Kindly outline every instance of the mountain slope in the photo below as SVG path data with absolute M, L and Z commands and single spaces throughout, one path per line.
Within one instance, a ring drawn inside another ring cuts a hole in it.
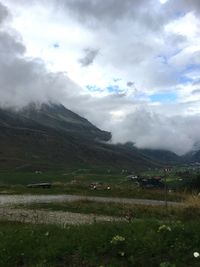
M 102 131 L 83 118 L 68 110 L 63 105 L 45 104 L 39 108 L 35 105 L 28 106 L 24 109 L 17 112 L 12 110 L 0 110 L 0 168 L 30 166 L 34 168 L 39 167 L 50 167 L 95 166 L 136 169 L 147 167 L 158 166 L 155 160 L 148 157 L 133 147 L 131 148 L 124 145 L 113 145 L 105 143 L 111 136 L 109 132 Z
M 147 156 L 155 161 L 159 162 L 160 164 L 171 165 L 175 165 L 179 164 L 183 162 L 183 158 L 174 153 L 170 151 L 165 150 L 151 149 L 140 149 L 140 152 Z
M 67 109 L 63 105 L 51 104 L 42 104 L 39 109 L 35 104 L 31 104 L 19 112 L 21 116 L 31 120 L 42 125 L 62 131 L 75 135 L 81 136 L 88 139 L 94 139 L 103 141 L 107 141 L 111 139 L 111 134 L 108 132 L 102 131 L 92 124 L 86 119 L 81 117 L 75 113 Z

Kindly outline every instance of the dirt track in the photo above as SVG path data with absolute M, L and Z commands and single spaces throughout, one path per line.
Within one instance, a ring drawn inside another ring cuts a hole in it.
M 110 203 L 112 202 L 117 203 L 151 205 L 163 205 L 166 203 L 163 201 L 153 200 L 120 198 L 104 197 L 86 196 L 68 195 L 0 195 L 0 220 L 4 220 L 24 222 L 39 223 L 54 224 L 58 224 L 64 226 L 70 224 L 89 224 L 93 223 L 97 221 L 119 221 L 123 220 L 120 218 L 109 216 L 103 216 L 92 214 L 84 214 L 68 212 L 58 211 L 37 210 L 14 208 L 11 207 L 20 204 L 43 203 L 56 203 L 69 201 L 69 202 L 81 200 L 86 200 L 106 203 Z M 168 205 L 180 205 L 181 203 L 172 202 L 168 202 Z
M 17 204 L 21 204 L 42 203 L 56 203 L 68 201 L 70 201 L 69 202 L 81 200 L 87 200 L 92 201 L 110 203 L 108 202 L 120 203 L 150 205 L 163 205 L 166 203 L 163 201 L 158 200 L 138 199 L 125 198 L 105 197 L 88 196 L 68 195 L 0 195 L 0 207 L 4 206 L 8 206 Z M 182 203 L 174 202 L 168 202 L 168 205 L 179 205 Z
M 11 208 L 5 207 L 7 208 L 0 208 L 0 220 L 16 221 L 26 223 L 43 224 L 56 224 L 65 227 L 65 225 L 74 224 L 90 224 L 96 222 L 104 222 L 119 221 L 123 220 L 120 218 L 109 216 L 103 216 L 91 214 L 84 214 L 68 212 L 56 211 L 37 210 L 25 209 L 19 209 Z

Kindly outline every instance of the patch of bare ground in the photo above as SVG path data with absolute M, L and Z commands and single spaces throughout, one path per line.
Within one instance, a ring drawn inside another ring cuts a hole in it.
M 37 210 L 23 209 L 18 209 L 6 207 L 2 208 L 0 208 L 0 220 L 16 221 L 25 223 L 46 224 L 55 224 L 63 226 L 70 224 L 91 224 L 95 222 L 105 222 L 118 221 L 122 221 L 122 219 L 120 218 L 109 216 L 103 216 L 92 214 L 84 214 L 68 212 L 56 211 Z

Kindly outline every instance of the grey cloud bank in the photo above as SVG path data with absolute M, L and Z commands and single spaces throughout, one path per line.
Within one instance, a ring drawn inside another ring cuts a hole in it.
M 0 101 L 0 106 L 7 107 L 12 106 L 18 108 L 26 105 L 31 102 L 36 102 L 40 103 L 49 101 L 58 102 L 67 95 L 69 98 L 75 94 L 75 91 L 79 91 L 78 87 L 63 73 L 52 73 L 47 70 L 43 61 L 36 58 L 28 58 L 24 56 L 25 48 L 21 40 L 20 36 L 8 28 L 0 24 L 1 28 L 0 33 Z M 8 13 L 4 6 L 0 5 L 0 20 L 2 24 L 6 18 L 5 14 L 9 14 Z

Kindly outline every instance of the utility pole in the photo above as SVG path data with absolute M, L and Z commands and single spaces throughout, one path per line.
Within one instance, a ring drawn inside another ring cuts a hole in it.
M 166 180 L 167 176 L 167 168 L 165 168 L 165 173 L 164 177 L 165 185 L 165 207 L 167 211 L 168 206 L 167 197 L 168 188 L 167 187 L 167 178 Z

